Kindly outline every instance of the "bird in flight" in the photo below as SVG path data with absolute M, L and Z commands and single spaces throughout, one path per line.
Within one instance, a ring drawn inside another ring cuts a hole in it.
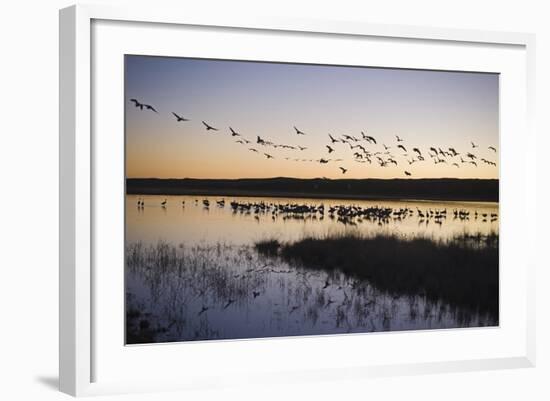
M 211 126 L 204 121 L 202 121 L 202 123 L 206 128 L 207 131 L 211 130 L 218 131 L 218 129 Z
M 171 113 L 176 117 L 176 118 L 178 122 L 182 122 L 189 121 L 189 120 L 181 116 L 180 116 L 174 112 Z
M 492 146 L 489 146 L 488 149 L 489 149 L 496 153 L 496 148 Z
M 258 150 L 254 148 L 249 148 L 250 151 L 258 153 Z
M 306 150 L 307 148 L 308 147 L 299 146 L 297 147 L 301 150 L 300 151 Z
M 142 111 L 144 106 L 144 105 L 137 100 L 138 99 L 133 98 L 129 100 L 134 103 L 135 107 L 140 108 Z
M 395 135 L 397 140 L 397 142 L 403 142 L 403 139 L 401 138 L 397 135 Z
M 472 147 L 472 148 L 476 148 L 479 146 L 477 145 L 472 141 L 471 143 Z
M 229 127 L 229 128 L 231 132 L 231 136 L 240 136 L 240 134 L 235 131 L 234 130 L 232 127 Z
M 295 125 L 294 128 L 296 132 L 297 135 L 306 135 L 302 130 L 301 132 L 298 128 L 297 129 Z
M 348 170 L 342 167 L 339 167 L 342 172 L 342 174 L 345 174 Z
M 406 148 L 402 145 L 400 143 L 397 147 L 401 149 L 405 152 L 407 152 Z
M 337 143 L 338 141 L 338 140 L 331 136 L 333 135 L 329 134 L 328 135 L 331 141 L 331 143 Z
M 158 113 L 156 109 L 151 105 L 145 104 L 142 105 L 148 110 L 150 110 L 156 113 Z
M 404 172 L 406 176 L 410 176 L 413 174 L 409 173 L 411 172 L 405 171 Z
M 326 146 L 328 150 L 329 155 L 330 153 L 334 152 L 334 150 L 331 146 L 327 145 Z
M 264 153 L 264 154 L 268 160 L 269 159 L 271 158 L 271 159 L 275 158 L 271 155 L 267 153 Z
M 328 160 L 321 158 L 322 159 L 318 160 L 320 164 L 324 164 L 328 163 L 329 160 Z

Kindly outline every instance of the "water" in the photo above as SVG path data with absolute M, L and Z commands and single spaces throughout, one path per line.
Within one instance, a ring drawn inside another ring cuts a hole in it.
M 498 204 L 482 202 L 367 201 L 301 199 L 297 198 L 173 196 L 127 195 L 126 200 L 126 282 L 128 343 L 247 338 L 402 330 L 490 326 L 498 323 L 495 318 L 483 313 L 473 313 L 441 301 L 430 300 L 421 295 L 409 296 L 385 293 L 366 280 L 358 280 L 343 273 L 308 269 L 280 258 L 259 255 L 253 245 L 256 241 L 275 238 L 282 242 L 292 242 L 307 236 L 324 236 L 343 233 L 394 233 L 405 237 L 428 236 L 438 240 L 445 240 L 462 233 L 498 233 Z M 328 211 L 336 207 L 358 210 L 373 208 L 390 208 L 394 211 L 408 209 L 405 213 L 384 218 L 361 216 L 343 217 Z M 291 213 L 276 205 L 304 205 L 316 208 L 314 213 Z M 231 207 L 231 201 L 242 205 L 264 205 L 256 212 L 253 207 Z M 144 200 L 145 207 L 137 207 L 138 200 Z M 318 209 L 322 203 L 324 207 L 323 214 Z

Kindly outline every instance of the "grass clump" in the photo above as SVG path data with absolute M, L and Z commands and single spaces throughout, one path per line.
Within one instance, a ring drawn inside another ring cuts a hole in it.
M 328 271 L 338 270 L 360 279 L 366 279 L 381 290 L 401 295 L 423 295 L 434 301 L 441 300 L 476 311 L 489 314 L 498 320 L 499 281 L 498 248 L 498 234 L 484 235 L 460 235 L 445 241 L 439 241 L 428 238 L 406 238 L 395 235 L 384 235 L 366 236 L 358 234 L 346 234 L 342 235 L 319 237 L 307 237 L 291 243 L 280 243 L 275 240 L 269 240 L 269 245 L 256 243 L 256 250 L 266 256 L 272 256 L 274 249 L 285 261 L 299 264 L 306 268 L 317 269 Z

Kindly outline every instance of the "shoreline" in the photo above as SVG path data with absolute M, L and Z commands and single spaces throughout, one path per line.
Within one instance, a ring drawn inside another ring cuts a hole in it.
M 177 195 L 266 197 L 281 197 L 323 199 L 364 200 L 456 201 L 499 202 L 499 179 L 452 179 L 448 178 L 430 179 L 342 179 L 332 180 L 319 178 L 305 179 L 282 177 L 256 179 L 247 178 L 239 179 L 198 179 L 186 178 L 182 179 L 126 178 L 126 195 Z
M 474 202 L 498 204 L 498 200 L 485 199 L 477 197 L 452 197 L 439 196 L 419 197 L 412 195 L 408 197 L 395 195 L 381 194 L 345 194 L 323 193 L 271 191 L 222 190 L 212 189 L 161 188 L 135 188 L 126 190 L 126 195 L 157 195 L 176 196 L 180 195 L 211 196 L 230 197 L 228 196 L 241 197 L 261 197 L 284 198 L 320 199 L 341 200 L 369 200 L 373 201 L 378 200 L 404 201 L 425 202 L 437 201 L 452 202 Z

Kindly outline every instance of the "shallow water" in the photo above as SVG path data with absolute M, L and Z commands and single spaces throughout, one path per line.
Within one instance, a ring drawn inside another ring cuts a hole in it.
M 358 231 L 364 233 L 399 233 L 410 236 L 415 235 L 426 235 L 438 238 L 446 238 L 465 232 L 480 233 L 498 232 L 498 218 L 491 220 L 490 213 L 498 214 L 498 203 L 486 202 L 443 202 L 421 201 L 370 201 L 324 200 L 293 198 L 245 197 L 221 197 L 126 195 L 126 229 L 127 242 L 141 241 L 155 243 L 160 239 L 174 243 L 216 243 L 249 244 L 260 239 L 275 238 L 284 241 L 296 240 L 306 235 L 332 234 L 348 231 Z M 402 219 L 392 219 L 380 225 L 378 221 L 356 220 L 351 223 L 345 224 L 328 216 L 328 208 L 335 205 L 354 206 L 365 208 L 376 206 L 396 209 L 408 207 L 413 210 L 414 214 Z M 325 205 L 325 215 L 290 216 L 279 213 L 275 217 L 270 213 L 234 213 L 229 203 L 235 200 L 241 203 L 288 204 Z M 418 217 L 417 207 L 424 214 L 428 211 L 447 210 L 447 218 L 439 220 Z M 468 221 L 453 217 L 453 210 L 470 212 Z M 145 208 L 136 207 L 138 199 L 143 199 Z M 220 207 L 215 201 L 225 199 L 225 207 Z M 203 200 L 208 200 L 210 205 L 207 209 L 203 204 Z M 166 199 L 166 208 L 160 205 Z M 485 219 L 481 216 L 485 213 L 489 215 Z M 477 210 L 478 214 L 477 220 L 474 216 Z
M 359 281 L 339 272 L 316 271 L 287 263 L 278 258 L 266 258 L 258 254 L 252 244 L 267 237 L 291 242 L 307 235 L 324 235 L 351 231 L 369 234 L 383 232 L 413 236 L 426 235 L 439 239 L 446 239 L 461 233 L 498 233 L 498 217 L 490 218 L 491 214 L 498 215 L 498 204 L 465 202 L 378 201 L 359 201 L 238 197 L 226 197 L 223 207 L 217 203 L 223 197 L 171 196 L 140 196 L 128 195 L 126 199 L 126 282 L 128 343 L 154 342 L 348 333 L 419 329 L 491 326 L 499 323 L 489 316 L 465 311 L 439 301 L 431 301 L 422 296 L 406 296 L 384 293 L 366 281 Z M 377 207 L 412 210 L 404 217 L 383 219 L 354 218 L 342 220 L 329 216 L 328 209 L 336 205 L 366 208 Z M 229 203 L 233 202 L 271 205 L 288 204 L 325 205 L 325 212 L 308 214 L 234 211 Z M 462 217 L 454 217 L 454 210 L 463 211 Z M 145 202 L 144 208 L 136 206 L 139 198 Z M 426 217 L 430 210 L 441 217 Z M 203 200 L 209 200 L 209 207 L 205 207 Z M 160 206 L 166 198 L 166 207 Z

